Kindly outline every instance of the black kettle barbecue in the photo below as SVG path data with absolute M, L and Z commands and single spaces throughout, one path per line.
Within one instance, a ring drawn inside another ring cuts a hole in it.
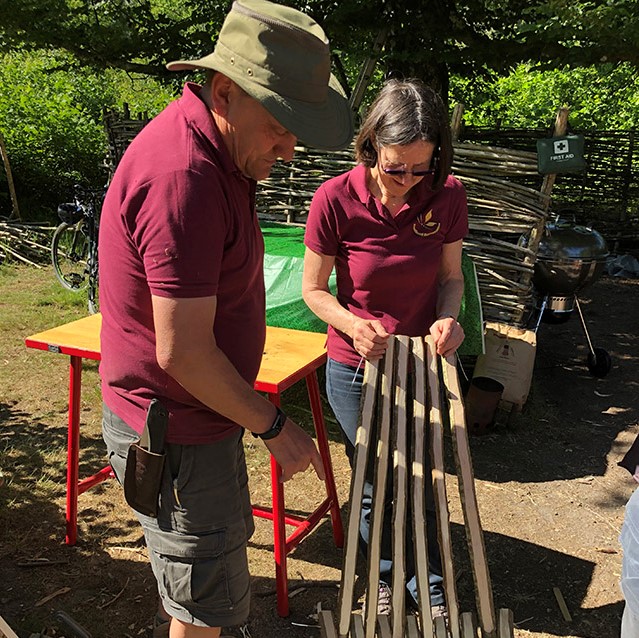
M 555 221 L 546 223 L 544 234 L 540 243 L 534 268 L 533 283 L 537 304 L 538 315 L 535 331 L 536 333 L 542 318 L 550 323 L 561 323 L 569 319 L 573 310 L 577 309 L 588 344 L 589 350 L 587 365 L 591 374 L 596 377 L 605 377 L 611 369 L 611 358 L 606 350 L 594 347 L 590 338 L 579 301 L 578 295 L 582 290 L 596 281 L 603 272 L 609 252 L 605 241 L 601 234 L 591 228 L 579 225 L 560 216 Z

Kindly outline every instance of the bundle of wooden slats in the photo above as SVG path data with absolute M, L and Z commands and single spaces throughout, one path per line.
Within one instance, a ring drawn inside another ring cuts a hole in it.
M 344 562 L 340 592 L 337 627 L 330 612 L 320 613 L 320 624 L 323 638 L 477 638 L 477 629 L 473 612 L 460 612 L 456 588 L 456 567 L 452 550 L 444 456 L 444 426 L 450 428 L 468 547 L 475 586 L 476 604 L 482 638 L 513 638 L 512 612 L 502 608 L 496 620 L 490 579 L 476 497 L 473 472 L 460 388 L 454 357 L 442 359 L 436 355 L 432 338 L 391 337 L 384 359 L 366 364 L 363 390 L 361 422 L 357 434 Z M 432 618 L 429 591 L 425 503 L 426 481 L 432 479 L 436 507 L 438 533 L 443 564 L 444 589 L 449 618 L 448 628 L 443 617 Z M 362 496 L 371 446 L 376 447 L 372 513 L 369 540 L 366 613 L 352 613 Z M 381 535 L 386 488 L 391 458 L 394 495 L 393 510 L 393 572 L 391 616 L 376 617 Z M 412 510 L 414 552 L 420 612 L 418 617 L 405 611 L 405 576 L 404 565 L 407 512 L 409 497 Z M 430 449 L 432 477 L 426 475 L 425 459 Z M 426 441 L 425 432 L 430 432 L 430 440 Z M 412 410 L 408 404 L 411 396 L 413 401 Z M 407 419 L 407 414 L 412 414 L 411 423 Z
M 150 120 L 147 114 L 140 114 L 136 117 L 132 117 L 127 104 L 124 104 L 122 113 L 112 110 L 105 110 L 103 114 L 103 121 L 107 135 L 109 152 L 107 160 L 109 165 L 110 172 L 113 173 L 128 146 L 135 137 Z

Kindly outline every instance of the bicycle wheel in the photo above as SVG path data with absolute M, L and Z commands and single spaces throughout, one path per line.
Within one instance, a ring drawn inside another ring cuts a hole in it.
M 65 288 L 74 291 L 84 290 L 88 284 L 88 269 L 87 265 L 88 249 L 88 239 L 83 230 L 84 219 L 73 225 L 62 223 L 55 229 L 51 244 L 51 255 L 56 277 Z

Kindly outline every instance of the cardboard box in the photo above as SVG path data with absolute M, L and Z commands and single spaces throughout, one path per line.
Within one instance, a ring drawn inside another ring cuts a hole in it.
M 502 401 L 513 404 L 520 407 L 524 405 L 528 396 L 531 384 L 536 351 L 536 334 L 533 330 L 522 329 L 507 324 L 488 322 L 485 328 L 485 340 L 486 350 L 484 354 L 478 356 L 472 378 L 479 377 L 487 377 L 501 383 L 504 387 L 502 395 Z

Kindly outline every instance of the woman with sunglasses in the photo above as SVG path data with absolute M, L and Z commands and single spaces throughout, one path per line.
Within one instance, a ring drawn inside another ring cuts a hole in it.
M 453 150 L 446 108 L 438 95 L 418 80 L 389 80 L 371 106 L 355 142 L 357 167 L 324 183 L 314 195 L 306 224 L 303 298 L 312 311 L 328 324 L 326 384 L 328 398 L 344 435 L 346 451 L 352 466 L 363 376 L 363 361 L 382 358 L 391 334 L 415 336 L 433 335 L 439 355 L 450 356 L 461 344 L 465 334 L 457 321 L 463 290 L 461 262 L 462 241 L 468 231 L 467 202 L 463 185 L 450 174 Z M 429 581 L 433 617 L 446 614 L 440 554 L 438 545 L 432 489 L 427 496 L 427 536 L 429 552 Z M 377 614 L 391 614 L 392 530 L 392 485 L 387 491 Z M 410 521 L 407 525 L 406 589 L 408 607 L 417 608 L 417 593 Z M 367 480 L 362 506 L 359 543 L 366 556 L 372 500 L 372 481 Z M 337 293 L 331 292 L 328 281 L 334 267 L 336 272 Z

